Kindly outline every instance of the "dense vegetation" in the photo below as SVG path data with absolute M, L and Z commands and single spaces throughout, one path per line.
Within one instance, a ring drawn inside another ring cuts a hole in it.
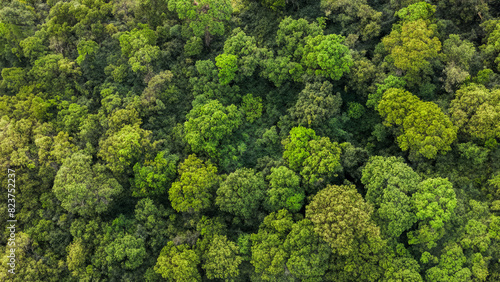
M 431 0 L 423 3 L 413 0 L 59 0 L 0 0 L 0 164 L 2 187 L 0 198 L 1 257 L 0 276 L 1 281 L 189 281 L 500 281 L 500 29 L 500 3 L 492 0 Z M 16 275 L 8 274 L 7 174 L 9 168 L 16 171 Z

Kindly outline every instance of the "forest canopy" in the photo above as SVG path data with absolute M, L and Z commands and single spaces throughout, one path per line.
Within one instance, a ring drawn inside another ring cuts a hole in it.
M 0 0 L 0 215 L 0 281 L 384 281 L 500 281 L 500 5 L 495 1 L 265 0 Z

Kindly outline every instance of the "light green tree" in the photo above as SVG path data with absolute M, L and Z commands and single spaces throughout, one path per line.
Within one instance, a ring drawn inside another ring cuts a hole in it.
M 354 185 L 347 186 L 327 185 L 327 187 L 316 194 L 308 206 L 306 206 L 306 218 L 310 219 L 314 226 L 314 231 L 322 237 L 329 245 L 335 254 L 344 255 L 348 255 L 355 250 L 360 242 L 366 238 L 369 240 L 363 244 L 375 243 L 380 237 L 380 231 L 371 218 L 373 208 L 370 204 L 366 203 L 362 197 L 357 191 Z
M 418 189 L 412 196 L 412 204 L 416 212 L 416 216 L 418 220 L 419 228 L 415 231 L 408 232 L 409 244 L 421 244 L 426 246 L 426 248 L 430 249 L 436 246 L 436 241 L 444 236 L 445 232 L 445 223 L 449 221 L 457 205 L 456 195 L 452 185 L 446 178 L 431 178 L 423 181 L 418 185 Z
M 58 200 L 61 201 L 61 206 L 68 211 L 73 213 L 77 213 L 84 216 L 91 216 L 105 212 L 112 201 L 122 190 L 122 186 L 110 175 L 105 167 L 101 164 L 91 165 L 91 157 L 82 153 L 78 152 L 72 155 L 64 161 L 62 166 L 58 171 L 54 181 L 53 191 Z
M 418 174 L 405 164 L 402 158 L 375 156 L 370 158 L 363 170 L 361 181 L 367 189 L 366 200 L 374 205 L 375 209 L 375 219 L 380 226 L 383 233 L 392 237 L 397 238 L 406 230 L 408 230 L 416 221 L 415 211 L 412 206 L 411 195 L 416 191 L 421 180 Z
M 269 183 L 269 188 L 267 191 L 267 196 L 264 203 L 266 208 L 271 211 L 277 211 L 285 208 L 291 212 L 298 212 L 302 207 L 305 196 L 304 190 L 300 185 L 300 177 L 294 172 L 285 166 L 281 166 L 277 168 L 271 168 L 271 174 L 267 176 Z
M 245 219 L 251 219 L 257 212 L 264 198 L 266 189 L 266 184 L 261 174 L 256 172 L 252 169 L 242 168 L 228 175 L 226 179 L 221 184 L 217 192 L 217 196 L 215 202 L 223 212 L 224 211 L 228 212 Z
M 169 193 L 169 199 L 174 209 L 183 212 L 198 212 L 211 206 L 212 205 L 213 195 L 219 183 L 219 178 L 217 174 L 217 168 L 208 161 L 205 163 L 194 155 L 191 155 L 180 164 L 178 171 L 179 177 L 171 186 Z
M 378 110 L 380 114 L 384 119 L 384 124 L 389 127 L 395 125 L 399 131 L 397 139 L 400 148 L 404 151 L 409 150 L 412 155 L 425 157 L 431 159 L 435 158 L 438 152 L 445 152 L 451 150 L 450 144 L 454 142 L 457 137 L 457 129 L 448 118 L 435 103 L 429 102 L 424 102 L 409 92 L 402 89 L 394 88 L 389 88 L 384 94 L 378 105 Z
M 232 6 L 230 0 L 201 0 L 197 1 L 185 0 L 173 0 L 168 2 L 168 9 L 176 12 L 180 19 L 186 20 L 196 36 L 204 38 L 206 46 L 209 46 L 213 35 L 223 35 L 225 27 L 232 13 Z
M 175 245 L 171 240 L 162 250 L 154 267 L 155 272 L 159 273 L 163 278 L 172 281 L 186 282 L 201 281 L 201 276 L 198 270 L 198 266 L 200 263 L 200 257 L 195 251 L 190 249 L 186 244 Z
M 214 235 L 214 236 L 207 251 L 204 255 L 204 262 L 201 267 L 206 271 L 207 278 L 212 279 L 224 279 L 228 280 L 239 276 L 239 266 L 243 260 L 239 253 L 239 249 L 237 245 L 231 241 L 228 240 L 226 236 L 220 235 Z
M 205 152 L 212 157 L 218 156 L 219 152 L 218 147 L 221 141 L 242 124 L 242 119 L 241 112 L 237 110 L 236 106 L 232 105 L 225 107 L 217 100 L 209 100 L 207 103 L 195 106 L 187 115 L 187 120 L 184 124 L 185 135 L 185 139 L 195 153 Z

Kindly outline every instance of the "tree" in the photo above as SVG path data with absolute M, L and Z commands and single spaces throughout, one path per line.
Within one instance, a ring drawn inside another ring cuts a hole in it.
M 198 2 L 193 2 L 190 0 L 174 0 L 168 2 L 168 9 L 177 13 L 180 19 L 187 19 L 190 27 L 196 36 L 205 38 L 205 42 L 206 46 L 210 46 L 212 35 L 224 35 L 225 22 L 229 21 L 232 13 L 232 6 L 229 0 L 218 1 L 216 0 L 201 0 Z
M 412 196 L 412 204 L 416 211 L 416 216 L 419 222 L 419 227 L 417 231 L 410 231 L 408 235 L 409 240 L 409 244 L 425 244 L 428 249 L 435 247 L 437 240 L 444 236 L 444 224 L 449 221 L 457 204 L 456 195 L 452 185 L 447 179 L 441 178 L 430 178 L 423 181 L 419 184 L 418 189 Z
M 269 188 L 267 191 L 267 197 L 265 197 L 265 207 L 271 211 L 277 211 L 285 208 L 291 212 L 298 212 L 302 207 L 305 196 L 304 190 L 300 185 L 300 178 L 291 170 L 284 166 L 281 166 L 277 168 L 271 168 L 271 173 L 266 177 L 269 181 Z
M 323 281 L 324 275 L 328 268 L 328 264 L 324 262 L 329 260 L 331 250 L 327 243 L 322 240 L 319 235 L 314 232 L 314 228 L 312 222 L 306 218 L 293 224 L 292 228 L 285 241 L 284 246 L 290 256 L 286 264 L 288 270 L 296 277 L 304 281 Z
M 327 17 L 331 18 L 335 21 L 340 22 L 345 34 L 352 34 L 361 35 L 362 40 L 365 41 L 371 38 L 378 36 L 381 28 L 380 24 L 381 24 L 382 13 L 378 12 L 368 5 L 366 0 L 345 1 L 341 0 L 321 0 L 321 7 L 324 11 Z
M 356 190 L 354 185 L 347 186 L 327 185 L 327 187 L 316 194 L 308 206 L 306 206 L 306 218 L 310 219 L 314 226 L 314 231 L 322 237 L 329 245 L 334 253 L 341 255 L 349 255 L 365 237 L 368 241 L 367 244 L 373 243 L 380 239 L 379 228 L 372 222 L 371 217 L 373 210 L 372 206 L 364 201 L 362 197 Z
M 500 137 L 500 91 L 496 90 L 490 91 L 485 86 L 476 84 L 471 84 L 460 89 L 455 93 L 455 99 L 452 100 L 450 110 L 452 119 L 455 125 L 459 127 L 461 132 L 465 133 L 470 136 L 485 141 L 492 138 L 496 138 Z
M 68 247 L 67 265 L 69 270 L 72 271 L 72 276 L 79 276 L 83 274 L 85 268 L 85 264 L 87 255 L 87 251 L 82 243 L 82 241 L 77 239 L 71 244 Z
M 53 191 L 58 200 L 61 201 L 61 206 L 70 212 L 79 214 L 83 216 L 90 216 L 102 213 L 106 211 L 111 201 L 122 191 L 122 187 L 117 180 L 110 176 L 105 167 L 100 164 L 91 165 L 91 157 L 87 155 L 77 152 L 72 155 L 64 161 L 55 178 L 54 182 Z
M 140 128 L 138 123 L 131 125 L 126 125 L 116 132 L 109 132 L 109 136 L 99 142 L 100 149 L 97 155 L 107 162 L 107 166 L 115 173 L 122 173 L 130 170 L 131 166 L 137 162 L 140 161 L 144 154 L 148 154 L 150 150 L 154 148 L 154 144 L 151 143 L 151 132 Z
M 200 262 L 200 258 L 195 251 L 190 249 L 186 244 L 183 244 L 176 246 L 171 240 L 162 250 L 154 267 L 155 272 L 159 273 L 163 278 L 168 280 L 188 282 L 189 281 L 201 281 L 201 277 L 197 267 Z
M 306 19 L 301 18 L 297 20 L 292 19 L 292 17 L 286 17 L 280 22 L 276 37 L 276 42 L 280 48 L 278 51 L 278 56 L 285 57 L 289 57 L 295 61 L 300 61 L 303 54 L 303 50 L 307 40 L 310 37 L 315 37 L 323 34 L 323 30 L 320 25 L 316 22 L 309 23 Z
M 238 71 L 237 63 L 237 59 L 238 59 L 236 55 L 228 54 L 222 54 L 216 57 L 216 65 L 219 69 L 219 80 L 222 85 L 224 85 L 229 84 L 233 79 L 234 81 L 236 74 L 237 69 Z
M 224 43 L 224 54 L 228 54 L 237 56 L 238 72 L 239 76 L 237 77 L 237 81 L 241 80 L 242 76 L 247 77 L 252 76 L 256 68 L 259 66 L 260 62 L 259 61 L 268 53 L 268 49 L 257 47 L 257 43 L 255 38 L 251 36 L 246 35 L 246 33 L 239 28 L 235 28 L 232 32 L 231 36 Z
M 264 56 L 262 64 L 263 68 L 261 75 L 271 81 L 278 87 L 285 81 L 291 79 L 295 81 L 302 81 L 302 77 L 305 71 L 301 61 L 304 55 L 304 49 L 308 38 L 318 36 L 323 34 L 323 30 L 316 22 L 310 23 L 304 19 L 293 20 L 291 17 L 285 17 L 280 23 L 276 38 L 276 43 L 279 47 L 276 57 L 272 52 Z M 321 48 L 316 51 L 316 56 L 312 56 L 308 62 L 311 66 L 321 60 L 322 64 L 326 63 L 323 57 L 318 57 L 317 55 L 325 50 L 325 48 Z M 328 47 L 324 45 L 321 47 Z
M 500 22 L 497 20 L 490 20 L 486 21 L 481 25 L 487 34 L 486 39 L 486 44 L 480 46 L 481 52 L 489 59 L 484 62 L 493 68 L 491 61 L 497 63 L 496 67 L 500 70 L 500 49 L 498 43 L 500 40 Z
M 328 137 L 322 137 L 317 140 L 312 140 L 308 142 L 311 150 L 309 157 L 306 158 L 302 164 L 301 176 L 311 185 L 317 185 L 330 178 L 337 177 L 338 173 L 342 171 L 341 158 L 341 154 L 342 150 L 337 142 L 332 143 Z
M 160 204 L 156 204 L 149 198 L 140 199 L 135 208 L 134 212 L 137 225 L 137 233 L 142 239 L 143 237 L 148 250 L 151 249 L 155 253 L 159 253 L 161 250 L 178 232 L 177 228 L 172 223 L 177 219 L 174 211 L 171 207 L 166 208 Z
M 198 212 L 211 206 L 212 202 L 213 194 L 219 182 L 219 178 L 217 174 L 217 169 L 209 160 L 205 163 L 194 155 L 191 155 L 180 164 L 178 171 L 179 177 L 172 185 L 169 191 L 169 199 L 171 202 L 172 206 L 176 211 L 187 212 Z
M 343 75 L 343 74 L 348 72 L 353 63 L 349 48 L 343 44 L 344 38 L 335 34 L 330 34 L 328 35 L 319 35 L 315 37 L 308 37 L 305 45 L 301 62 L 304 66 L 308 74 L 330 78 L 333 80 L 339 80 Z
M 455 243 L 451 243 L 444 248 L 440 257 L 438 265 L 427 270 L 426 275 L 428 281 L 470 281 L 471 273 L 470 269 L 463 266 L 467 259 L 464 254 L 462 249 L 459 245 Z
M 156 33 L 147 26 L 148 25 L 139 24 L 140 29 L 133 29 L 132 31 L 121 34 L 119 38 L 121 50 L 123 55 L 128 58 L 129 65 L 134 72 L 140 72 L 144 73 L 153 72 L 153 62 L 157 60 L 160 56 L 160 50 L 158 46 L 156 46 L 157 37 Z
M 241 114 L 234 105 L 224 107 L 218 100 L 210 100 L 205 103 L 195 106 L 186 116 L 187 120 L 184 124 L 185 135 L 185 139 L 195 153 L 204 152 L 213 157 L 219 154 L 217 149 L 221 141 L 242 124 L 242 119 Z
M 321 183 L 326 179 L 338 176 L 335 174 L 342 170 L 340 159 L 341 149 L 337 142 L 332 143 L 328 137 L 317 137 L 314 130 L 301 127 L 294 127 L 290 132 L 289 137 L 282 142 L 285 148 L 283 156 L 288 162 L 290 167 L 295 171 L 299 171 L 309 185 L 316 186 Z
M 106 247 L 106 251 L 107 255 L 106 259 L 109 264 L 113 264 L 118 263 L 120 268 L 132 270 L 140 267 L 143 263 L 146 257 L 146 250 L 144 244 L 144 239 L 138 238 L 128 234 L 124 236 L 116 238 L 113 242 Z
M 370 158 L 363 170 L 361 181 L 367 189 L 366 200 L 374 205 L 375 211 L 375 218 L 381 227 L 383 233 L 397 239 L 404 231 L 409 229 L 416 221 L 410 196 L 416 191 L 421 179 L 418 174 L 405 164 L 402 158 L 374 156 Z
M 227 279 L 239 277 L 239 266 L 243 260 L 239 254 L 239 249 L 236 244 L 228 240 L 226 236 L 214 235 L 213 239 L 210 244 L 208 251 L 204 255 L 204 259 L 205 261 L 202 267 L 206 271 L 208 279 Z
M 277 11 L 282 9 L 284 8 L 286 4 L 285 0 L 263 0 L 261 1 L 264 6 L 273 10 L 273 11 Z
M 262 116 L 263 105 L 262 104 L 262 99 L 259 97 L 255 97 L 254 98 L 252 94 L 248 94 L 243 97 L 241 108 L 241 109 L 244 113 L 247 121 L 251 123 L 258 119 Z
M 256 172 L 252 169 L 242 168 L 228 175 L 226 179 L 221 184 L 217 192 L 217 197 L 215 201 L 222 211 L 225 211 L 248 220 L 254 216 L 259 208 L 264 197 L 266 188 L 266 184 L 261 174 Z
M 466 40 L 461 40 L 459 36 L 460 35 L 450 34 L 448 39 L 443 42 L 443 53 L 442 55 L 444 60 L 447 64 L 444 71 L 446 75 L 445 85 L 445 90 L 450 93 L 455 91 L 454 90 L 468 78 L 470 78 L 469 69 L 470 71 L 470 65 L 477 52 L 474 44 Z
M 408 22 L 415 21 L 421 19 L 427 21 L 431 21 L 433 18 L 436 11 L 436 6 L 431 5 L 423 1 L 421 1 L 410 5 L 397 11 L 396 14 L 401 20 Z
M 22 167 L 35 168 L 35 161 L 29 157 L 36 155 L 36 151 L 29 147 L 30 137 L 34 135 L 33 132 L 36 126 L 39 126 L 39 123 L 32 119 L 21 119 L 17 120 L 4 115 L 0 120 L 0 141 L 4 144 L 9 144 L 9 146 L 0 147 L 0 166 L 5 169 L 8 167 Z
M 134 172 L 134 184 L 132 190 L 133 196 L 138 197 L 155 196 L 163 194 L 165 191 L 175 178 L 176 174 L 176 166 L 179 159 L 177 155 L 172 155 L 167 151 L 163 151 L 158 153 L 153 161 L 146 160 L 143 165 L 136 163 L 133 168 Z
M 283 245 L 287 235 L 291 229 L 293 224 L 292 216 L 287 210 L 280 210 L 280 211 L 272 213 L 266 217 L 261 225 L 257 234 L 251 234 L 252 246 L 251 251 L 252 255 L 251 262 L 255 268 L 255 272 L 260 274 L 263 280 L 274 281 L 287 275 L 285 272 L 286 262 L 289 256 Z
M 403 22 L 401 29 L 396 28 L 387 36 L 382 39 L 382 42 L 390 54 L 387 59 L 395 64 L 393 65 L 405 72 L 408 72 L 414 74 L 421 70 L 430 66 L 429 60 L 437 57 L 439 52 L 441 49 L 441 43 L 438 38 L 434 36 L 435 33 L 432 26 L 429 26 L 425 20 L 421 19 L 418 19 L 414 21 Z
M 304 89 L 299 94 L 298 100 L 295 105 L 290 111 L 292 118 L 296 119 L 300 126 L 318 127 L 327 121 L 331 117 L 339 113 L 342 102 L 340 94 L 332 95 L 333 89 L 333 85 L 327 81 L 322 82 L 307 83 Z
M 385 78 L 383 83 L 381 84 L 377 84 L 377 89 L 375 93 L 372 93 L 368 95 L 368 99 L 366 103 L 366 106 L 371 107 L 378 111 L 378 105 L 383 96 L 384 93 L 390 88 L 398 88 L 402 89 L 406 86 L 406 82 L 403 78 L 391 75 L 389 75 L 389 76 Z
M 450 144 L 457 138 L 456 131 L 457 129 L 437 105 L 431 102 L 424 102 L 409 92 L 395 88 L 390 88 L 384 94 L 378 106 L 379 113 L 385 119 L 384 124 L 387 126 L 398 125 L 401 133 L 397 138 L 400 148 L 404 151 L 410 150 L 410 154 L 418 156 L 423 156 L 430 159 L 434 159 L 439 151 L 444 152 L 451 150 Z

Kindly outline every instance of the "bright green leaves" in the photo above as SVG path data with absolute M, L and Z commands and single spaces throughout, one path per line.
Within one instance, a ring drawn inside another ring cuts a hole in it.
M 119 37 L 120 45 L 123 55 L 129 58 L 129 63 L 133 72 L 140 72 L 144 73 L 153 71 L 153 62 L 160 57 L 160 50 L 158 46 L 155 46 L 157 38 L 157 34 L 146 25 L 138 24 L 142 29 L 133 29 L 132 31 L 124 33 Z
M 348 47 L 343 44 L 344 38 L 335 34 L 331 34 L 329 35 L 319 35 L 315 37 L 310 37 L 306 40 L 306 44 L 304 48 L 304 53 L 301 62 L 306 68 L 306 73 L 330 78 L 333 80 L 338 80 L 342 77 L 344 73 L 349 72 L 350 67 L 354 64 Z
M 283 158 L 287 160 L 290 168 L 295 171 L 299 172 L 303 176 L 307 183 L 314 186 L 329 178 L 336 177 L 338 172 L 342 170 L 340 159 L 341 149 L 337 142 L 332 143 L 328 137 L 317 137 L 314 130 L 301 127 L 294 127 L 290 132 L 289 137 L 282 142 L 284 146 Z
M 79 214 L 83 216 L 92 216 L 106 211 L 110 202 L 122 191 L 122 186 L 113 178 L 107 172 L 105 167 L 100 164 L 91 165 L 91 157 L 80 153 L 76 153 L 64 161 L 56 176 L 54 181 L 53 192 L 60 201 L 63 208 L 70 212 Z
M 198 212 L 211 206 L 212 202 L 213 194 L 219 182 L 219 178 L 217 175 L 217 168 L 208 161 L 205 163 L 194 155 L 190 155 L 178 168 L 179 177 L 177 181 L 173 183 L 169 191 L 169 199 L 174 209 L 181 212 Z
M 110 135 L 105 139 L 101 140 L 100 145 L 100 150 L 97 155 L 107 162 L 107 166 L 115 173 L 121 173 L 130 169 L 132 165 L 139 161 L 143 154 L 148 152 L 155 145 L 150 143 L 151 132 L 140 128 L 138 123 L 134 123 L 136 124 L 123 126 L 119 131 L 109 133 Z
M 419 19 L 426 20 L 431 20 L 434 16 L 435 11 L 436 13 L 436 7 L 427 3 L 422 1 L 423 2 L 418 2 L 407 7 L 403 8 L 396 12 L 396 15 L 404 21 L 414 21 Z
M 294 20 L 288 17 L 281 21 L 279 29 L 277 33 L 276 42 L 280 48 L 277 53 L 276 57 L 271 56 L 263 61 L 263 68 L 262 75 L 272 81 L 278 87 L 286 80 L 291 79 L 298 82 L 302 82 L 304 74 L 314 75 L 338 80 L 342 77 L 344 73 L 348 72 L 353 63 L 349 48 L 343 44 L 345 38 L 334 34 L 324 35 L 321 27 L 316 23 L 309 24 L 305 19 Z
M 418 192 L 413 195 L 412 199 L 417 211 L 416 215 L 419 220 L 428 220 L 432 228 L 437 229 L 442 228 L 445 222 L 449 220 L 457 203 L 456 196 L 451 183 L 446 179 L 440 178 L 426 179 L 419 185 Z
M 390 157 L 388 158 L 376 156 L 371 158 L 364 168 L 361 180 L 367 189 L 366 200 L 374 204 L 375 210 L 375 218 L 380 224 L 382 232 L 392 237 L 397 238 L 406 230 L 408 230 L 416 221 L 410 197 L 413 192 L 415 192 L 420 181 L 420 177 L 400 158 Z
M 402 125 L 406 116 L 413 110 L 414 105 L 420 101 L 418 97 L 403 89 L 399 88 L 388 88 L 383 94 L 379 102 L 378 106 L 378 110 L 381 116 L 385 118 L 385 122 L 387 126 L 392 126 L 392 124 L 398 125 Z
M 251 234 L 252 246 L 252 258 L 251 263 L 255 268 L 256 272 L 260 274 L 262 279 L 268 281 L 278 281 L 291 279 L 290 274 L 304 281 L 322 281 L 323 275 L 326 273 L 328 266 L 327 262 L 331 254 L 331 250 L 327 243 L 322 240 L 319 235 L 314 232 L 314 228 L 312 222 L 306 219 L 294 223 L 291 214 L 285 210 L 272 213 L 265 218 L 259 229 L 258 234 Z
M 497 63 L 496 67 L 500 70 L 500 22 L 497 20 L 491 20 L 483 22 L 482 26 L 487 33 L 487 43 L 479 47 L 483 52 L 490 60 L 485 60 L 486 64 L 493 62 Z
M 269 188 L 267 191 L 267 196 L 265 199 L 265 205 L 268 210 L 273 211 L 277 211 L 285 208 L 291 212 L 298 212 L 301 208 L 305 197 L 303 188 L 300 187 L 300 177 L 291 170 L 284 166 L 281 166 L 277 168 L 271 168 L 271 174 L 267 176 L 269 183 Z
M 207 278 L 212 279 L 229 279 L 238 277 L 239 273 L 239 266 L 243 260 L 241 256 L 239 256 L 239 249 L 236 244 L 228 240 L 226 236 L 214 235 L 207 251 L 204 255 L 205 263 L 201 266 L 206 272 Z
M 321 239 L 319 235 L 314 232 L 314 227 L 311 221 L 307 219 L 304 219 L 292 225 L 292 228 L 284 243 L 284 247 L 289 254 L 288 260 L 286 264 L 287 269 L 295 276 L 304 281 L 323 281 L 323 276 L 326 272 L 328 268 L 328 264 L 326 263 L 331 255 L 331 250 L 327 243 Z
M 224 53 L 223 53 L 216 57 L 216 63 L 219 68 L 219 80 L 222 85 L 226 85 L 232 81 L 240 82 L 244 77 L 252 76 L 255 70 L 264 56 L 267 54 L 267 50 L 262 48 L 258 48 L 254 37 L 248 36 L 239 28 L 233 30 L 232 35 L 224 42 Z
M 237 56 L 230 54 L 222 54 L 216 57 L 216 65 L 219 69 L 219 80 L 222 85 L 225 85 L 230 83 L 234 79 L 236 75 L 236 71 L 238 70 L 237 63 Z
M 403 134 L 398 137 L 398 143 L 403 151 L 409 150 L 414 152 L 427 158 L 434 158 L 439 151 L 445 152 L 451 150 L 450 144 L 457 138 L 456 129 L 448 118 L 434 102 L 421 102 L 405 119 L 403 125 Z
M 429 102 L 423 102 L 419 98 L 408 92 L 401 89 L 389 88 L 384 94 L 378 106 L 379 113 L 385 119 L 384 124 L 387 126 L 397 125 L 401 133 L 397 138 L 400 148 L 404 151 L 410 150 L 410 154 L 418 156 L 423 156 L 430 159 L 435 158 L 438 152 L 445 152 L 451 150 L 450 146 L 456 138 L 456 128 L 436 104 Z
M 289 57 L 299 61 L 304 51 L 303 49 L 309 37 L 315 37 L 323 34 L 323 30 L 316 22 L 310 23 L 306 20 L 302 18 L 297 20 L 295 20 L 290 17 L 286 17 L 280 22 L 276 37 L 276 42 L 280 48 L 278 51 L 278 56 Z
M 435 32 L 428 26 L 427 22 L 421 19 L 403 23 L 400 30 L 399 29 L 395 29 L 387 36 L 382 39 L 382 42 L 387 50 L 390 52 L 389 60 L 393 62 L 396 67 L 406 72 L 415 73 L 422 69 L 430 66 L 429 60 L 437 57 L 438 53 L 441 49 L 441 43 L 438 38 L 434 36 Z
M 322 182 L 326 179 L 333 177 L 338 177 L 337 173 L 342 171 L 341 158 L 340 160 L 341 148 L 337 142 L 332 143 L 328 137 L 322 137 L 318 139 L 309 141 L 310 153 L 309 157 L 306 158 L 302 164 L 302 169 L 300 173 L 303 177 L 311 186 Z
M 87 255 L 87 251 L 82 243 L 82 241 L 77 239 L 72 243 L 68 246 L 67 265 L 69 270 L 72 271 L 72 275 L 75 276 L 83 275 L 83 271 L 85 267 L 85 260 Z
M 277 278 L 283 276 L 285 271 L 285 265 L 288 255 L 283 245 L 287 235 L 292 228 L 293 223 L 292 216 L 287 210 L 281 210 L 278 212 L 272 213 L 266 217 L 261 225 L 257 234 L 251 234 L 252 246 L 252 256 L 251 263 L 255 268 L 255 272 L 261 274 L 261 279 L 269 281 L 276 281 Z
M 144 244 L 144 240 L 127 234 L 126 236 L 120 237 L 116 239 L 107 246 L 105 250 L 107 254 L 106 260 L 110 263 L 118 263 L 121 268 L 128 269 L 132 270 L 137 268 L 142 265 L 146 257 L 146 250 Z
M 427 270 L 426 275 L 428 281 L 436 282 L 441 281 L 454 281 L 461 282 L 470 281 L 471 272 L 469 268 L 463 267 L 467 260 L 466 256 L 465 256 L 461 247 L 458 244 L 454 243 L 449 245 L 443 250 L 441 255 L 439 259 L 439 263 L 438 265 Z
M 294 127 L 290 132 L 289 136 L 283 143 L 285 150 L 283 154 L 283 158 L 287 160 L 290 168 L 295 171 L 300 171 L 302 164 L 310 155 L 310 150 L 309 141 L 318 138 L 316 135 L 314 130 L 303 127 Z
M 243 97 L 241 108 L 241 110 L 244 112 L 246 120 L 251 123 L 258 119 L 262 116 L 263 107 L 262 103 L 262 99 L 259 97 L 255 97 L 254 98 L 252 94 L 248 94 Z
M 217 192 L 217 197 L 215 203 L 219 206 L 222 211 L 225 211 L 248 220 L 255 216 L 265 195 L 266 184 L 261 174 L 257 172 L 257 175 L 253 169 L 242 168 L 228 175 L 224 182 L 222 182 Z
M 198 269 L 198 265 L 200 262 L 200 257 L 195 251 L 190 249 L 186 244 L 175 246 L 171 240 L 162 250 L 154 268 L 155 272 L 159 273 L 165 279 L 171 281 L 188 282 L 201 281 L 201 277 Z
M 406 82 L 403 78 L 391 75 L 390 75 L 386 78 L 385 78 L 383 83 L 381 84 L 377 84 L 377 92 L 368 94 L 368 99 L 366 103 L 367 106 L 370 107 L 375 108 L 373 109 L 378 110 L 378 105 L 384 94 L 387 89 L 392 88 L 398 88 L 402 89 L 406 86 Z
M 186 116 L 188 120 L 184 123 L 185 139 L 195 153 L 204 152 L 213 157 L 219 155 L 218 147 L 221 141 L 233 132 L 242 122 L 241 113 L 237 110 L 236 106 L 232 105 L 225 107 L 217 100 L 209 100 L 207 103 L 195 106 Z
M 408 235 L 410 244 L 426 244 L 427 248 L 432 248 L 436 245 L 436 241 L 444 235 L 444 226 L 445 222 L 449 221 L 457 204 L 456 195 L 452 185 L 447 179 L 441 178 L 431 178 L 423 181 L 419 184 L 418 191 L 412 195 L 412 202 L 416 212 L 416 216 L 419 221 L 419 229 L 416 231 L 411 231 Z
M 191 28 L 196 36 L 201 37 L 205 37 L 205 44 L 209 47 L 212 35 L 223 35 L 226 22 L 229 21 L 232 13 L 232 6 L 230 0 L 202 0 L 194 2 L 190 0 L 173 0 L 168 3 L 169 10 L 174 11 L 178 14 L 179 18 L 188 20 L 190 28 Z
M 83 61 L 88 57 L 86 56 L 94 56 L 97 52 L 98 47 L 99 49 L 99 45 L 95 42 L 91 40 L 81 40 L 78 44 L 77 48 L 79 56 L 77 57 L 76 62 L 80 65 L 81 65 Z
M 451 106 L 450 110 L 454 124 L 458 126 L 462 132 L 466 133 L 472 137 L 485 141 L 489 139 L 500 137 L 500 90 L 495 90 L 491 91 L 482 85 L 472 84 L 459 89 L 455 94 L 455 99 L 451 101 Z
M 371 217 L 373 210 L 372 206 L 364 201 L 362 197 L 356 190 L 355 186 L 346 186 L 328 185 L 327 187 L 316 194 L 311 202 L 306 208 L 306 218 L 310 219 L 314 225 L 314 231 L 320 235 L 330 246 L 335 254 L 348 255 L 359 243 L 367 239 L 368 243 L 372 243 L 380 239 L 379 228 L 372 222 Z
M 143 165 L 136 163 L 133 168 L 134 170 L 134 184 L 132 190 L 132 196 L 138 197 L 157 196 L 163 194 L 168 187 L 167 187 L 174 179 L 176 175 L 176 166 L 178 159 L 177 155 L 169 155 L 168 151 L 159 152 L 153 161 L 146 160 Z
M 139 25 L 142 29 L 133 29 L 132 31 L 121 34 L 119 38 L 121 50 L 123 55 L 127 57 L 132 57 L 134 54 L 136 52 L 148 45 L 153 46 L 156 44 L 157 37 L 156 32 L 152 30 L 146 25 Z

